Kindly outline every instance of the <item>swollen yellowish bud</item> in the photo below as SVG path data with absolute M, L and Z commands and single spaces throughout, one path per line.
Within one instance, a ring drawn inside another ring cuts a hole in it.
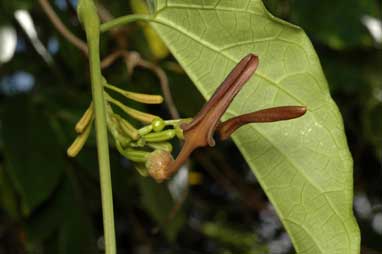
M 79 134 L 81 134 L 86 128 L 89 124 L 93 117 L 94 112 L 93 107 L 93 103 L 91 103 L 88 108 L 85 112 L 81 118 L 77 123 L 75 127 L 75 131 Z
M 174 160 L 170 152 L 169 152 L 162 150 L 156 150 L 150 154 L 146 162 L 146 167 L 150 176 L 160 183 L 169 178 L 170 174 L 171 175 L 169 171 L 168 172 L 169 167 L 168 167 Z
M 89 136 L 91 129 L 92 124 L 92 120 L 87 126 L 85 130 L 80 134 L 77 137 L 72 144 L 67 150 L 67 154 L 68 156 L 73 158 L 77 156 L 80 151 L 81 151 Z

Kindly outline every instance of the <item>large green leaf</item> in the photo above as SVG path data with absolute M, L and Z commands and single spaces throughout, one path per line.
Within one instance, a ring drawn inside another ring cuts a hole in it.
M 329 94 L 326 80 L 322 71 L 319 60 L 308 38 L 300 28 L 289 24 L 272 16 L 264 7 L 261 0 L 156 0 L 155 20 L 152 24 L 204 96 L 208 99 L 220 83 L 240 59 L 251 52 L 257 54 L 261 60 L 259 70 L 243 89 L 230 107 L 225 117 L 232 116 L 278 105 L 307 105 L 308 113 L 300 119 L 278 123 L 248 125 L 237 132 L 234 139 L 249 164 L 275 207 L 291 238 L 298 253 L 330 253 L 358 254 L 360 246 L 359 230 L 352 212 L 353 185 L 352 170 L 352 160 L 347 145 L 340 113 Z

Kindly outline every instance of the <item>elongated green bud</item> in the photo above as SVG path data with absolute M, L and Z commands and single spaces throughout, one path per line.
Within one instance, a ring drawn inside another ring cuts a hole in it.
M 124 90 L 104 82 L 104 86 L 109 89 L 120 94 L 125 97 L 134 101 L 146 104 L 161 104 L 163 101 L 163 97 L 159 95 L 154 95 L 139 93 L 132 92 Z
M 145 163 L 149 157 L 149 155 L 152 153 L 144 151 L 135 149 L 133 148 L 129 148 L 125 150 L 123 154 L 128 159 L 134 162 L 141 163 Z
M 80 134 L 77 137 L 72 144 L 67 150 L 67 154 L 68 156 L 73 158 L 77 156 L 80 151 L 81 151 L 87 140 L 89 136 L 91 130 L 92 124 L 92 120 L 87 126 L 85 130 Z
M 151 132 L 152 132 L 153 129 L 151 124 L 149 125 L 148 125 L 138 130 L 139 135 L 143 136 Z
M 140 136 L 137 129 L 126 120 L 119 116 L 120 115 L 115 114 L 114 116 L 118 122 L 121 129 L 130 137 L 134 140 L 138 140 Z
M 123 94 L 125 97 L 138 102 L 146 104 L 161 104 L 164 100 L 162 96 L 158 95 L 145 94 L 141 93 L 136 93 L 128 91 L 125 91 Z
M 88 108 L 85 112 L 81 118 L 77 123 L 75 127 L 75 131 L 79 134 L 80 134 L 84 131 L 91 121 L 94 115 L 93 103 L 91 103 Z
M 127 131 L 123 130 L 119 120 L 118 118 L 119 116 L 111 111 L 108 111 L 107 118 L 107 120 L 108 128 L 114 139 L 116 143 L 121 145 L 125 148 L 132 140 L 133 134 L 129 135 Z M 110 105 L 108 108 L 110 109 Z
M 166 130 L 161 132 L 151 133 L 148 134 L 144 136 L 144 139 L 148 142 L 161 142 L 173 139 L 174 138 L 176 134 L 175 130 L 171 129 L 170 130 Z
M 147 143 L 147 147 L 148 145 L 149 147 L 154 149 L 155 150 L 163 150 L 168 152 L 172 152 L 173 148 L 172 144 L 168 142 L 156 142 L 154 143 Z
M 116 100 L 110 96 L 111 95 L 106 94 L 106 99 L 110 102 L 117 106 L 121 109 L 127 114 L 136 119 L 142 122 L 147 124 L 151 124 L 151 123 L 157 116 L 139 111 L 129 107 Z

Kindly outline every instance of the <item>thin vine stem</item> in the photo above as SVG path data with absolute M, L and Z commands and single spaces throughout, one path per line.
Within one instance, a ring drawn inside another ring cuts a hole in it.
M 139 21 L 155 21 L 151 16 L 142 14 L 132 14 L 124 16 L 123 16 L 104 23 L 101 25 L 100 30 L 101 32 L 105 32 L 112 29 L 125 25 L 132 22 Z
M 82 21 L 86 34 L 89 53 L 89 60 L 91 77 L 93 101 L 94 105 L 97 145 L 100 178 L 103 218 L 105 245 L 105 254 L 116 254 L 116 247 L 115 230 L 113 206 L 112 188 L 109 153 L 109 148 L 107 130 L 106 112 L 102 79 L 99 48 L 100 40 L 100 22 L 95 4 L 92 0 L 80 0 L 78 4 L 78 13 L 81 21 Z
M 51 22 L 55 27 L 65 38 L 79 49 L 86 55 L 88 55 L 88 49 L 86 43 L 85 43 L 68 29 L 60 19 L 56 13 L 53 9 L 48 0 L 38 0 L 42 8 L 50 20 Z

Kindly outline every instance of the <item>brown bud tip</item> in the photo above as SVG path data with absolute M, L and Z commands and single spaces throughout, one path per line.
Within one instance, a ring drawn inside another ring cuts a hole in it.
M 171 174 L 169 170 L 169 166 L 174 160 L 172 156 L 169 152 L 162 150 L 156 150 L 150 154 L 146 162 L 146 167 L 150 176 L 160 183 L 167 179 L 171 176 Z
M 218 131 L 222 140 L 228 139 L 231 135 L 235 131 L 242 126 L 249 123 L 261 123 L 274 122 L 288 120 L 297 118 L 302 116 L 306 113 L 307 109 L 305 106 L 283 106 L 279 107 L 269 108 L 254 112 L 238 116 L 230 119 L 224 122 L 219 124 Z

